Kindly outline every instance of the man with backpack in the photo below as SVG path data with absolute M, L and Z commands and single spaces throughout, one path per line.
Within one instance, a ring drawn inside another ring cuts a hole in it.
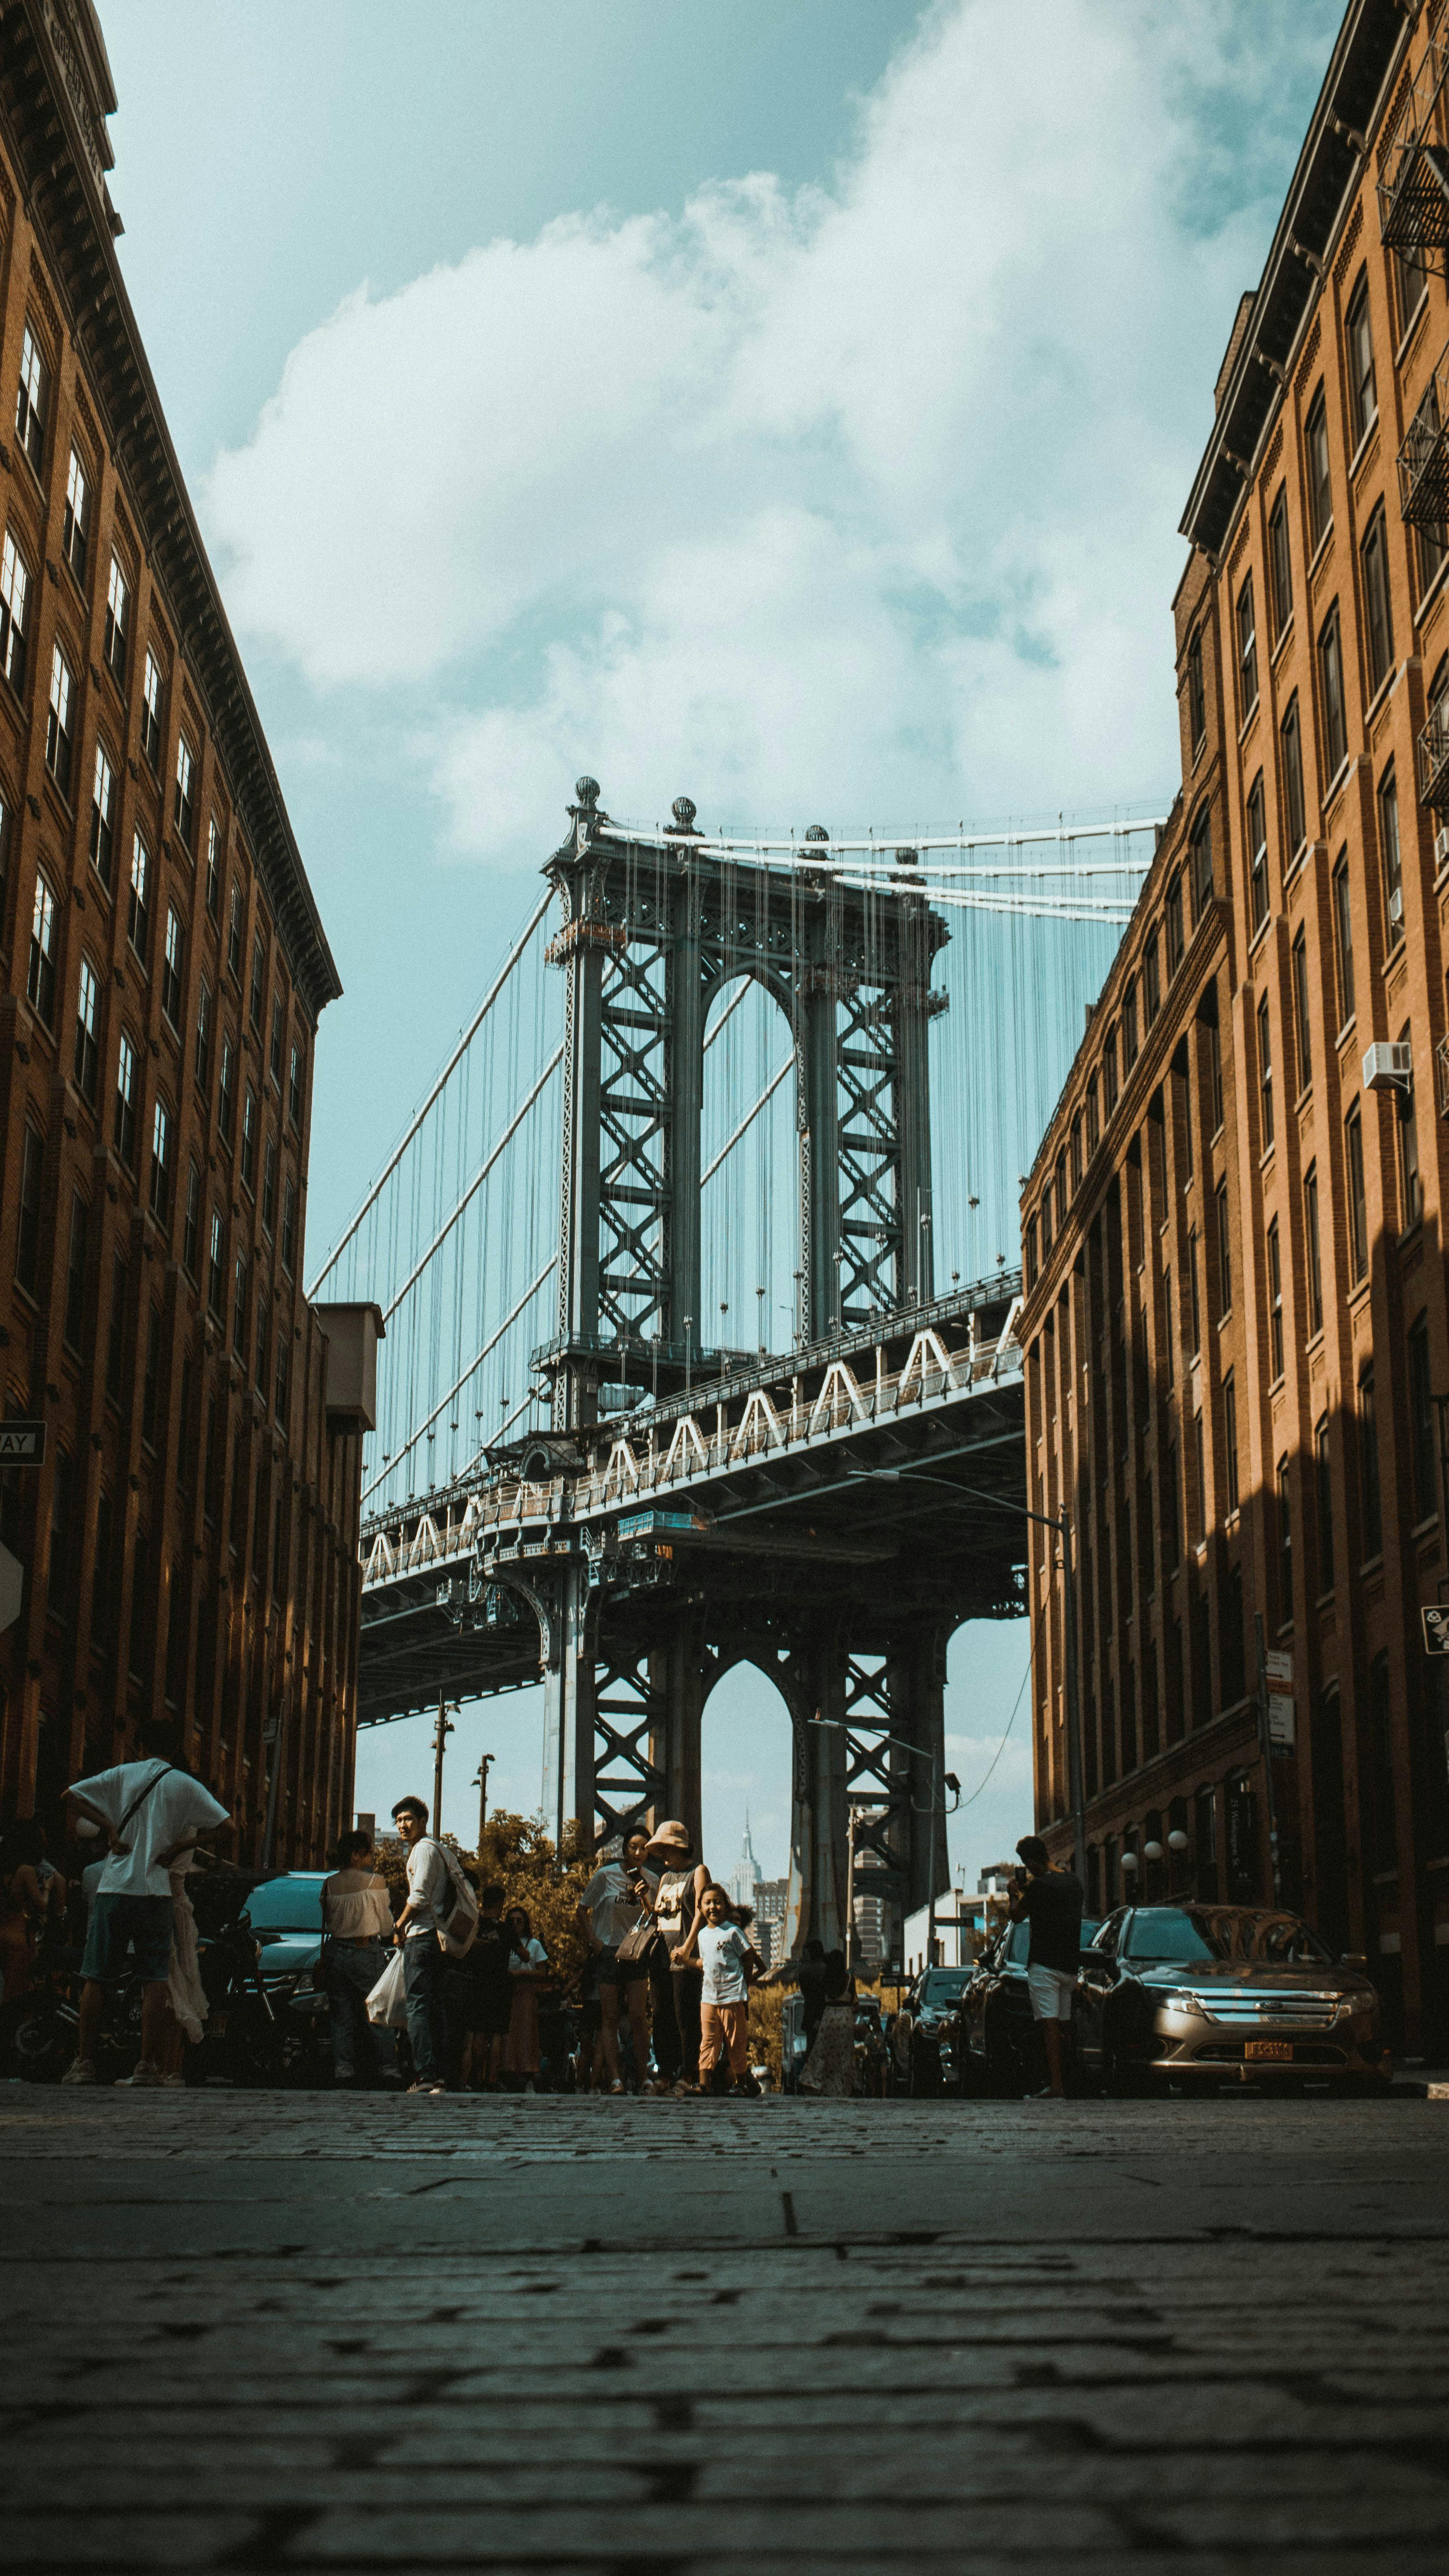
M 407 1851 L 407 1901 L 397 1919 L 396 1937 L 402 1948 L 407 2027 L 416 2073 L 410 2092 L 440 2095 L 446 2090 L 448 2043 L 445 1975 L 448 1959 L 465 1956 L 477 1933 L 478 1901 L 460 1866 L 442 1843 L 427 1834 L 428 1805 L 418 1797 L 406 1797 L 395 1804 L 391 1815 Z
M 169 1870 L 199 1839 L 227 1821 L 227 1811 L 193 1775 L 174 1760 L 175 1736 L 170 1726 L 155 1724 L 141 1728 L 147 1758 L 118 1765 L 73 1785 L 65 1794 L 70 1811 L 96 1825 L 108 1853 L 90 1907 L 83 1961 L 76 2060 L 61 2081 L 79 2086 L 98 2082 L 94 2053 L 101 2024 L 103 1987 L 138 1971 L 143 1985 L 141 2058 L 130 2082 L 139 2090 L 162 2085 L 173 1926 L 173 1903 Z

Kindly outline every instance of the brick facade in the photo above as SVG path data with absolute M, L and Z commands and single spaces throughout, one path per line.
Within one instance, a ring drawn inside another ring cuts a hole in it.
M 1348 10 L 1259 290 L 1244 299 L 1217 385 L 1216 425 L 1183 524 L 1193 548 L 1175 606 L 1184 786 L 1024 1194 L 1030 1474 L 1037 1507 L 1073 1520 L 1089 1895 L 1100 1906 L 1141 1885 L 1247 1898 L 1271 1893 L 1267 1779 L 1258 1739 L 1256 1638 L 1292 1659 L 1294 1747 L 1272 1759 L 1282 1890 L 1338 1948 L 1368 1953 L 1405 2047 L 1449 2041 L 1449 1778 L 1443 1662 L 1426 1659 L 1419 1612 L 1445 1587 L 1438 1399 L 1449 1387 L 1444 1226 L 1449 1148 L 1443 1121 L 1449 838 L 1437 841 L 1435 703 L 1449 692 L 1449 530 L 1406 524 L 1400 503 L 1439 426 L 1435 381 L 1449 338 L 1443 258 L 1399 256 L 1380 237 L 1413 116 L 1446 139 L 1442 14 L 1360 0 Z M 1056 1541 L 1034 1529 L 1031 1570 L 1038 1809 L 1057 1849 L 1071 1842 L 1061 1570 Z M 1191 900 L 1205 823 L 1212 856 L 1212 896 Z M 1187 1846 L 1148 1865 L 1141 1847 L 1175 1829 Z M 1366 1050 L 1406 1042 L 1407 1079 Z M 1187 888 L 1179 952 L 1173 881 Z
M 27 1571 L 21 1617 L 0 1644 L 0 1791 L 6 1813 L 49 1812 L 64 1781 L 127 1752 L 140 1714 L 167 1706 L 186 1723 L 189 1754 L 235 1811 L 234 1852 L 255 1855 L 263 1832 L 270 1736 L 281 1730 L 277 1857 L 314 1859 L 350 1809 L 361 1432 L 325 1409 L 326 1332 L 301 1291 L 313 1048 L 318 1013 L 340 988 L 172 449 L 114 256 L 104 118 L 114 104 L 94 12 L 77 3 L 0 8 L 0 1001 L 0 1358 L 6 1414 L 46 1418 L 46 1464 L 0 1476 L 0 1535 Z

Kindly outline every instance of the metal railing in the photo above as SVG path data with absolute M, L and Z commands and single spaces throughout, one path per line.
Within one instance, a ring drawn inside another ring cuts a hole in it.
M 1431 708 L 1416 742 L 1419 801 L 1439 812 L 1449 812 L 1449 692 Z
M 1408 524 L 1432 531 L 1449 522 L 1449 343 L 1437 358 L 1431 380 L 1408 427 L 1397 460 L 1401 518 Z
M 1449 246 L 1449 157 L 1431 133 L 1449 66 L 1449 52 L 1442 37 L 1431 35 L 1423 57 L 1414 71 L 1392 129 L 1382 147 L 1377 191 L 1383 245 L 1401 252 Z

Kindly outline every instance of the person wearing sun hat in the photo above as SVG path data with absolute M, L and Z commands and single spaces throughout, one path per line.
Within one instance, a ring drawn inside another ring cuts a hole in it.
M 643 1854 L 644 1865 L 661 1873 L 653 1899 L 653 1912 L 669 1965 L 668 1992 L 673 2012 L 667 2016 L 660 2010 L 664 1995 L 656 1996 L 655 2053 L 665 2074 L 678 2092 L 686 2091 L 698 2065 L 701 2042 L 701 1999 L 703 1971 L 697 1956 L 681 1957 L 699 1926 L 701 1899 L 712 1878 L 709 1869 L 694 1857 L 693 1839 L 683 1821 L 669 1818 L 656 1827 Z

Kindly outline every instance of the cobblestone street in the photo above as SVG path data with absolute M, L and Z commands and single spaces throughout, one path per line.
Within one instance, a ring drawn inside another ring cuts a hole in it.
M 1224 2576 L 1291 2567 L 1438 2569 L 1448 2537 L 1445 2104 L 1224 2101 L 1069 2107 L 650 2103 L 70 2093 L 11 2086 L 0 2097 L 12 2373 L 6 2561 L 10 2570 L 566 2570 L 575 2576 L 821 2575 L 830 2568 L 1170 2567 Z

